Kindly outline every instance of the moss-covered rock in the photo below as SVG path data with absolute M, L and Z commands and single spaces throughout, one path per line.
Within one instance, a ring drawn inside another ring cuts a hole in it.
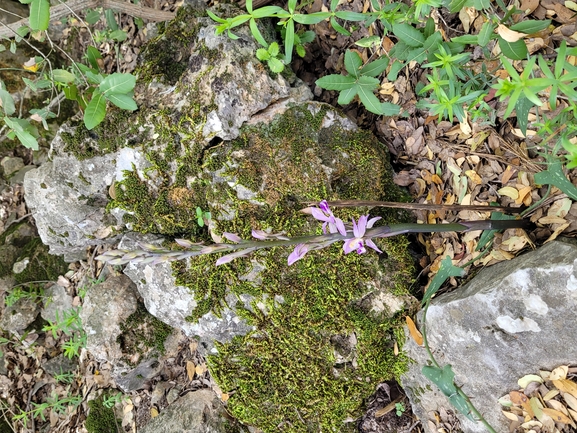
M 116 417 L 113 409 L 105 407 L 103 403 L 104 399 L 104 395 L 101 395 L 100 397 L 87 403 L 90 409 L 90 410 L 85 423 L 85 427 L 88 433 L 109 433 L 118 431 L 120 425 L 120 421 Z

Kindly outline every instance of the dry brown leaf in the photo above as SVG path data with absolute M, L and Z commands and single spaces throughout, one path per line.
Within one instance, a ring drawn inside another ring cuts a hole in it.
M 559 411 L 552 409 L 547 408 L 543 408 L 542 410 L 544 414 L 548 415 L 550 417 L 556 422 L 560 422 L 566 424 L 571 424 L 572 420 L 566 415 Z
M 524 38 L 525 34 L 511 30 L 504 25 L 500 24 L 497 29 L 497 32 L 501 38 L 508 42 L 516 42 Z
M 555 389 L 553 390 L 551 390 L 544 395 L 543 398 L 544 401 L 549 402 L 551 399 L 551 402 L 555 401 L 556 403 L 556 400 L 552 400 L 555 396 L 559 395 L 559 391 Z
M 186 364 L 186 368 L 187 374 L 189 381 L 192 381 L 194 377 L 196 367 L 193 361 L 187 360 Z
M 409 331 L 410 334 L 413 339 L 419 346 L 423 346 L 423 337 L 419 330 L 417 328 L 414 322 L 411 317 L 407 316 L 406 317 L 406 321 Z
M 518 421 L 518 416 L 514 414 L 513 413 L 508 411 L 502 410 L 502 412 L 509 420 L 514 421 Z
M 568 379 L 560 379 L 556 380 L 552 380 L 553 385 L 558 389 L 563 392 L 570 393 L 573 397 L 577 398 L 577 383 L 574 382 Z
M 566 379 L 568 371 L 568 366 L 559 366 L 552 371 L 547 379 L 553 381 L 553 380 Z
M 569 393 L 562 393 L 562 396 L 567 403 L 569 407 L 575 411 L 577 411 L 577 398 L 574 397 L 574 396 Z
M 195 367 L 195 373 L 200 376 L 201 375 L 205 373 L 207 369 L 205 364 L 200 364 Z
M 223 393 L 221 396 L 221 400 L 224 404 L 225 403 L 229 400 L 230 397 L 228 393 Z
M 565 229 L 571 225 L 570 221 L 565 224 L 561 225 L 555 229 L 555 230 L 550 236 L 544 243 L 544 244 L 552 241 L 556 239 Z

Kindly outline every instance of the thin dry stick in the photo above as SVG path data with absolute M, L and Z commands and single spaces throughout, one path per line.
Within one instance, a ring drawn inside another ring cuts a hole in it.
M 434 210 L 457 211 L 469 210 L 480 211 L 501 211 L 514 214 L 519 214 L 526 208 L 502 206 L 465 205 L 427 204 L 405 203 L 378 201 L 348 200 L 340 200 L 338 201 L 329 201 L 327 205 L 335 207 L 354 207 L 359 206 L 382 207 L 387 207 L 414 210 Z M 307 204 L 318 204 L 315 202 L 307 202 Z
M 117 0 L 71 0 L 70 2 L 51 7 L 50 12 L 50 17 L 51 21 L 62 18 L 71 14 L 71 11 L 76 12 L 82 11 L 86 9 L 101 7 L 107 9 L 113 9 L 130 15 L 136 17 L 155 22 L 160 21 L 165 21 L 174 19 L 176 15 L 174 12 L 168 12 L 129 3 Z M 0 38 L 13 38 L 16 34 L 16 30 L 23 26 L 28 26 L 30 21 L 26 18 L 5 26 L 4 28 L 0 28 Z

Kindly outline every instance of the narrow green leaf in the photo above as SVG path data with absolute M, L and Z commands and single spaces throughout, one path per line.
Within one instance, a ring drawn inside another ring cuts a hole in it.
M 136 77 L 130 74 L 126 73 L 113 73 L 105 78 L 99 85 L 99 90 L 103 93 L 116 93 L 125 94 L 133 90 L 136 82 Z
M 563 172 L 561 161 L 555 161 L 549 164 L 547 170 L 536 174 L 534 176 L 535 183 L 543 185 L 554 185 L 573 200 L 577 200 L 577 188 L 568 180 Z
M 86 128 L 90 130 L 100 124 L 104 118 L 106 113 L 106 100 L 103 94 L 97 89 L 96 89 L 93 94 L 90 102 L 86 107 L 83 120 Z
M 526 58 L 528 53 L 527 47 L 523 39 L 521 39 L 515 42 L 508 42 L 499 36 L 498 41 L 499 46 L 503 55 L 513 60 L 522 60 Z
M 247 11 L 251 14 L 253 14 L 252 0 L 246 0 L 245 3 L 245 7 Z
M 388 66 L 389 62 L 389 58 L 383 56 L 381 58 L 369 63 L 361 68 L 362 69 L 358 72 L 362 75 L 372 77 L 376 77 L 385 71 Z
M 15 131 L 16 136 L 24 147 L 29 148 L 33 150 L 38 150 L 39 148 L 37 140 L 33 135 L 26 131 Z
M 551 20 L 526 20 L 528 21 L 523 21 L 515 24 L 510 27 L 510 29 L 519 32 L 527 34 L 533 34 L 545 29 L 551 24 Z
M 295 33 L 294 22 L 291 18 L 287 23 L 286 27 L 285 38 L 285 60 L 287 64 L 290 64 L 292 57 L 292 53 L 294 45 L 294 35 Z
M 365 14 L 356 12 L 344 11 L 339 11 L 335 12 L 335 17 L 348 21 L 364 21 L 367 17 Z
M 431 36 L 435 33 L 435 22 L 433 18 L 429 17 L 426 22 L 424 30 L 424 34 L 425 38 L 429 38 Z
M 478 35 L 462 35 L 464 36 L 453 37 L 450 41 L 462 44 L 471 45 L 478 44 Z
M 254 18 L 251 18 L 249 22 L 249 26 L 252 34 L 253 36 L 257 41 L 260 45 L 266 48 L 268 45 L 257 26 L 256 22 Z
M 270 17 L 280 12 L 284 11 L 281 7 L 277 6 L 265 6 L 256 10 L 251 14 L 253 18 L 258 19 L 268 17 Z M 329 14 L 330 16 L 330 13 L 326 13 Z
M 319 23 L 324 20 L 328 18 L 332 15 L 330 12 L 317 12 L 319 13 L 307 14 L 295 14 L 293 18 L 297 22 L 301 24 L 308 25 L 313 25 Z
M 435 32 L 426 39 L 423 45 L 424 50 L 429 50 L 434 47 L 435 51 L 438 50 L 438 45 L 441 44 L 442 40 L 442 36 L 440 32 Z
M 297 4 L 297 0 L 288 0 L 288 9 L 291 14 L 293 14 L 295 10 Z
M 393 26 L 393 33 L 402 41 L 409 46 L 414 48 L 423 46 L 425 39 L 424 35 L 418 30 L 412 26 L 408 24 L 404 23 L 394 23 Z
M 227 20 L 225 19 L 223 19 L 217 16 L 212 12 L 208 9 L 206 9 L 206 11 L 209 16 L 213 21 L 223 24 L 227 22 Z
M 114 11 L 111 9 L 106 9 L 104 12 L 107 25 L 109 30 L 114 31 L 118 30 L 118 25 Z
M 346 105 L 350 103 L 357 94 L 358 86 L 354 83 L 353 86 L 344 90 L 341 91 L 337 102 L 341 105 Z
M 338 74 L 331 74 L 333 75 L 328 75 L 316 80 L 315 84 L 324 89 L 331 90 L 337 90 L 342 91 L 351 88 L 355 83 L 355 78 L 349 75 L 345 76 Z
M 111 93 L 107 94 L 104 94 L 105 98 L 118 107 L 125 110 L 133 111 L 137 109 L 137 104 L 131 96 L 124 94 Z
M 412 47 L 402 41 L 398 41 L 395 45 L 391 50 L 389 54 L 391 58 L 395 58 L 398 60 L 405 60 L 408 58 L 409 54 L 413 49 Z
M 331 25 L 335 31 L 346 36 L 350 36 L 352 34 L 338 23 L 336 20 L 334 16 L 330 18 L 330 21 Z
M 49 0 L 32 0 L 30 7 L 30 12 L 29 19 L 30 27 L 35 31 L 42 31 L 47 30 L 49 24 L 50 18 L 50 4 Z
M 489 21 L 488 21 L 483 24 L 483 25 L 479 33 L 478 38 L 478 43 L 481 47 L 485 47 L 490 41 L 494 33 L 495 25 L 493 24 Z
M 477 244 L 475 251 L 479 251 L 487 245 L 493 238 L 495 234 L 501 230 L 484 230 L 481 235 Z M 512 220 L 516 218 L 511 215 L 507 215 L 500 212 L 492 212 L 490 220 Z

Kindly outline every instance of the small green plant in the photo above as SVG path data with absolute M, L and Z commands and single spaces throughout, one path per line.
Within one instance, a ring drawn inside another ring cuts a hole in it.
M 62 348 L 65 354 L 69 359 L 79 355 L 82 348 L 86 347 L 86 334 L 82 327 L 82 324 L 79 315 L 80 307 L 72 308 L 61 313 L 61 318 L 58 311 L 56 313 L 56 320 L 43 327 L 43 331 L 47 332 L 51 332 L 55 340 L 58 336 L 58 331 L 69 337 L 66 341 L 62 343 Z
M 388 58 L 384 57 L 369 63 L 363 66 L 362 60 L 356 52 L 348 51 L 345 54 L 344 64 L 348 75 L 328 75 L 317 80 L 316 84 L 321 87 L 330 90 L 336 90 L 340 91 L 338 103 L 342 105 L 348 105 L 357 94 L 361 102 L 366 108 L 370 112 L 381 115 L 395 115 L 400 113 L 400 106 L 386 102 L 380 102 L 373 92 L 379 87 L 380 82 L 376 77 L 382 73 L 387 67 L 389 62 Z
M 75 396 L 67 395 L 63 397 L 60 396 L 54 391 L 45 403 L 36 403 L 32 402 L 31 405 L 33 409 L 29 411 L 20 410 L 19 412 L 13 416 L 13 421 L 20 421 L 26 429 L 31 417 L 37 419 L 39 418 L 44 421 L 46 420 L 46 412 L 49 410 L 53 411 L 58 414 L 63 414 L 72 408 L 77 408 L 81 403 L 84 398 L 80 395 Z
M 76 374 L 72 372 L 62 372 L 61 370 L 61 373 L 54 375 L 54 379 L 59 382 L 61 383 L 68 384 L 72 384 L 76 378 Z
M 21 299 L 27 298 L 32 300 L 36 302 L 40 300 L 44 295 L 44 290 L 40 285 L 36 284 L 29 284 L 28 287 L 24 287 L 21 285 L 15 286 L 9 290 L 4 301 L 7 308 L 12 306 Z
M 404 404 L 401 402 L 399 402 L 395 404 L 396 415 L 399 417 L 402 416 L 405 411 L 406 410 Z
M 282 60 L 278 58 L 279 54 L 279 47 L 277 42 L 273 42 L 266 48 L 259 48 L 256 53 L 257 58 L 262 61 L 266 61 L 268 66 L 272 72 L 279 73 L 284 70 L 284 64 Z M 197 214 L 199 209 L 197 208 Z M 198 224 L 202 227 L 202 224 Z
M 109 408 L 109 409 L 113 408 L 116 404 L 129 399 L 131 397 L 127 396 L 126 397 L 123 393 L 119 392 L 118 393 L 111 395 L 104 396 L 102 403 L 104 407 Z
M 199 227 L 203 227 L 206 225 L 208 225 L 211 219 L 211 213 L 208 211 L 202 211 L 201 207 L 196 207 L 196 211 L 197 223 Z

